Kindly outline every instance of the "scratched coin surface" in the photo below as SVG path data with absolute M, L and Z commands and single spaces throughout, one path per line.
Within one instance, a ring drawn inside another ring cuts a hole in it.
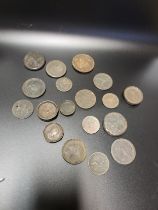
M 54 78 L 58 78 L 64 76 L 66 73 L 66 66 L 62 61 L 58 60 L 53 60 L 49 62 L 46 66 L 46 73 L 50 76 Z
M 42 68 L 44 66 L 45 62 L 45 57 L 39 53 L 37 52 L 30 52 L 26 54 L 24 58 L 24 66 L 29 69 L 32 70 L 38 70 Z
M 72 87 L 72 82 L 69 78 L 65 77 L 62 77 L 56 80 L 56 87 L 59 91 L 64 92 L 65 92 L 69 91 Z
M 123 95 L 124 93 L 124 97 L 127 102 L 128 103 L 132 105 L 136 105 L 140 104 L 143 100 L 143 93 L 138 87 L 134 86 L 130 86 L 126 88 L 125 89 Z
M 76 110 L 76 106 L 74 102 L 70 100 L 66 100 L 61 104 L 60 109 L 60 111 L 63 115 L 68 116 L 74 114 L 75 110 Z
M 116 95 L 112 93 L 105 93 L 107 94 L 103 95 L 102 100 L 104 106 L 108 108 L 116 108 L 119 104 L 119 100 L 117 96 L 118 95 Z
M 62 148 L 62 155 L 64 160 L 69 163 L 75 165 L 80 163 L 84 161 L 86 157 L 86 147 L 84 142 L 80 140 L 76 139 L 72 139 L 67 141 L 66 142 Z
M 126 139 L 121 138 L 116 140 L 112 143 L 111 149 L 111 153 L 114 160 L 120 164 L 127 165 L 133 162 L 136 156 L 136 150 L 134 146 L 130 141 Z
M 82 123 L 82 127 L 84 130 L 85 131 L 89 134 L 93 134 L 97 132 L 100 128 L 100 123 L 98 119 L 96 117 L 92 116 L 87 116 L 83 119 Z
M 111 76 L 105 73 L 99 73 L 95 75 L 93 79 L 93 82 L 96 87 L 101 90 L 106 90 L 112 87 L 113 83 L 113 81 L 111 77 Z

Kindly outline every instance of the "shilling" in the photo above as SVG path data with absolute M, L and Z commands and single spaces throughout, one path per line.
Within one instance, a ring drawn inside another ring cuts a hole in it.
M 96 87 L 101 90 L 106 90 L 112 87 L 113 83 L 113 81 L 111 77 L 111 76 L 105 73 L 99 73 L 95 75 L 93 79 L 93 82 Z
M 140 104 L 143 100 L 143 93 L 138 87 L 132 86 L 128 86 L 130 87 L 125 88 L 124 93 L 124 97 L 127 102 L 128 103 L 132 105 L 136 105 Z
M 60 108 L 60 112 L 64 115 L 67 116 L 71 115 L 75 112 L 76 108 L 76 106 L 74 102 L 70 100 L 66 100 L 61 104 Z
M 37 70 L 41 69 L 44 65 L 45 64 L 45 60 L 44 56 L 36 52 L 30 52 L 26 54 L 24 58 L 24 63 L 25 67 L 31 70 Z
M 59 91 L 64 92 L 65 92 L 69 91 L 72 87 L 72 82 L 69 78 L 65 77 L 60 77 L 62 78 L 57 79 L 56 83 L 56 87 Z
M 62 76 L 66 74 L 66 66 L 62 61 L 58 60 L 52 60 L 54 61 L 50 61 L 46 66 L 46 73 L 50 76 L 56 78 L 62 77 Z
M 117 96 L 118 95 L 116 95 L 112 93 L 107 93 L 102 97 L 102 101 L 105 107 L 110 108 L 116 108 L 119 104 L 119 100 Z
M 97 132 L 100 128 L 100 123 L 98 119 L 96 117 L 92 116 L 87 116 L 83 119 L 82 123 L 82 127 L 84 130 L 85 131 L 90 134 L 93 134 Z

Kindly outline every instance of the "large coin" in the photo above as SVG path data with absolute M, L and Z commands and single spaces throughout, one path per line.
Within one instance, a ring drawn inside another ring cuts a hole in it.
M 60 107 L 60 111 L 63 115 L 67 116 L 71 115 L 75 112 L 76 108 L 75 103 L 73 101 L 69 100 L 65 100 L 61 105 Z
M 20 119 L 23 119 L 27 118 L 32 115 L 33 111 L 34 110 L 33 105 L 30 101 L 23 99 L 21 100 L 19 100 L 14 103 L 12 108 L 12 112 L 14 116 Z
M 62 76 L 66 74 L 66 66 L 62 61 L 58 60 L 52 60 L 54 61 L 50 61 L 46 66 L 46 73 L 50 76 L 56 78 L 62 77 Z
M 83 141 L 75 139 L 73 139 L 66 141 L 66 142 L 63 147 L 62 150 L 62 155 L 64 159 L 64 160 L 71 164 L 78 164 L 84 161 L 86 157 L 86 147 Z
M 24 58 L 24 63 L 25 67 L 31 70 L 37 70 L 41 69 L 44 65 L 45 64 L 45 60 L 44 56 L 36 52 L 30 52 L 26 54 Z
M 138 87 L 132 86 L 128 86 L 130 87 L 125 88 L 124 93 L 124 97 L 127 102 L 132 105 L 136 105 L 141 103 L 143 100 L 143 93 Z
M 56 83 L 56 87 L 59 91 L 64 92 L 65 92 L 69 91 L 72 87 L 72 82 L 69 78 L 65 77 L 60 77 L 62 78 L 57 79 Z
M 112 87 L 113 83 L 113 81 L 111 77 L 111 76 L 105 73 L 99 73 L 95 75 L 93 79 L 93 82 L 96 87 L 101 90 L 106 90 Z
M 126 165 L 132 163 L 134 160 L 136 156 L 136 151 L 134 146 L 130 141 L 126 139 L 121 138 L 116 140 L 112 143 L 111 150 L 111 152 L 112 156 L 116 162 L 118 162 L 120 164 Z
M 31 78 L 27 80 L 26 80 L 22 86 L 22 90 L 24 94 L 25 95 L 30 98 L 37 98 L 44 94 L 44 93 L 46 89 L 45 83 L 40 79 L 36 78 Z
M 127 129 L 127 121 L 123 115 L 119 113 L 115 112 L 112 112 L 105 115 L 104 120 L 104 128 L 107 132 L 108 133 L 113 136 L 118 136 L 124 134 Z
M 78 106 L 84 109 L 87 109 L 93 107 L 96 103 L 96 97 L 94 93 L 90 90 L 86 89 L 81 89 L 83 90 L 80 90 L 76 93 L 75 98 L 75 100 Z
M 87 73 L 93 70 L 95 64 L 94 60 L 90 55 L 84 54 L 77 54 L 77 55 L 73 57 L 72 64 L 75 69 L 76 70 L 82 73 Z
M 87 133 L 92 134 L 96 133 L 100 128 L 100 123 L 98 119 L 96 117 L 92 116 L 87 116 L 83 119 L 82 123 L 82 127 Z
M 106 94 L 102 97 L 102 101 L 105 107 L 110 108 L 116 108 L 119 104 L 119 100 L 117 96 L 118 95 L 116 95 L 112 93 L 108 93 Z
M 107 157 L 104 153 L 98 152 L 96 152 L 94 153 L 90 156 L 88 164 L 93 174 L 98 175 L 102 175 L 106 173 L 108 171 L 109 167 L 109 161 Z

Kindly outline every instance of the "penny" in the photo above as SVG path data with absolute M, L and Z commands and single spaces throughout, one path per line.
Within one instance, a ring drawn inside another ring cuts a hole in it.
M 138 87 L 134 86 L 130 86 L 126 88 L 125 89 L 123 95 L 124 93 L 124 97 L 127 102 L 128 103 L 132 105 L 136 105 L 140 104 L 143 100 L 143 93 Z
M 127 121 L 123 115 L 117 112 L 112 112 L 105 115 L 104 120 L 104 128 L 107 132 L 109 134 L 113 136 L 118 136 L 124 134 L 127 129 Z
M 29 69 L 32 70 L 37 70 L 41 69 L 44 65 L 45 64 L 45 60 L 44 56 L 39 53 L 35 52 L 30 52 L 26 54 L 24 58 L 24 66 Z
M 25 119 L 32 115 L 32 114 L 34 110 L 33 105 L 30 101 L 23 99 L 21 100 L 19 100 L 14 103 L 12 107 L 12 112 L 14 116 L 20 119 Z
M 136 151 L 134 146 L 130 141 L 126 139 L 121 138 L 116 140 L 112 143 L 111 149 L 111 153 L 114 160 L 120 164 L 126 165 L 132 163 L 134 160 L 136 156 Z
M 23 83 L 22 88 L 22 90 L 24 94 L 25 95 L 30 98 L 37 98 L 44 94 L 44 93 L 46 89 L 45 83 L 40 79 L 36 78 L 31 78 L 27 80 Z
M 109 161 L 107 157 L 104 153 L 98 152 L 96 152 L 92 154 L 89 159 L 88 164 L 90 169 L 93 174 L 98 175 L 102 175 L 106 173 L 109 169 Z
M 106 90 L 112 87 L 113 83 L 113 81 L 111 77 L 111 76 L 105 73 L 99 73 L 95 75 L 93 79 L 93 82 L 96 87 L 101 90 Z
M 117 96 L 118 95 L 116 95 L 112 93 L 108 93 L 104 95 L 103 94 L 102 101 L 104 106 L 108 108 L 116 108 L 119 104 L 119 100 Z
M 86 89 L 81 89 L 83 90 L 80 90 L 76 93 L 75 98 L 75 100 L 78 106 L 84 109 L 88 109 L 92 107 L 96 104 L 96 97 L 94 93 L 90 90 Z
M 46 72 L 50 77 L 57 78 L 61 77 L 66 74 L 66 66 L 62 61 L 58 60 L 52 60 L 54 61 L 50 61 L 46 66 Z
M 69 91 L 72 87 L 72 82 L 69 78 L 65 77 L 62 77 L 56 80 L 56 87 L 59 91 L 64 92 L 65 92 Z
M 74 56 L 72 60 L 72 64 L 75 70 L 76 70 L 82 73 L 87 73 L 93 70 L 95 64 L 94 60 L 90 55 L 86 54 L 78 54 Z
M 83 119 L 82 123 L 82 127 L 84 130 L 85 131 L 90 134 L 93 134 L 97 132 L 100 128 L 100 123 L 98 119 L 96 117 L 92 116 L 87 116 Z
M 69 163 L 75 165 L 80 163 L 84 161 L 86 157 L 86 147 L 83 141 L 76 139 L 72 139 L 67 141 L 66 142 L 62 148 L 62 155 L 64 160 Z
M 75 112 L 76 108 L 75 103 L 73 101 L 69 100 L 65 100 L 61 105 L 60 107 L 60 111 L 63 115 L 67 116 L 71 115 Z

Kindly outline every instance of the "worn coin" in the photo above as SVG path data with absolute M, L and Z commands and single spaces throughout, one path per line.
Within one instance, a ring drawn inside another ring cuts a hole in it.
M 34 110 L 33 105 L 30 101 L 23 99 L 21 100 L 19 100 L 14 103 L 12 107 L 12 112 L 14 116 L 20 119 L 24 119 L 27 118 L 32 115 L 33 111 Z
M 80 90 L 76 93 L 75 98 L 75 100 L 78 106 L 84 109 L 87 109 L 93 107 L 96 103 L 96 97 L 94 93 L 90 90 L 86 89 L 81 89 L 83 90 Z
M 25 67 L 31 70 L 37 70 L 41 69 L 44 65 L 45 64 L 45 60 L 44 56 L 39 53 L 35 52 L 30 52 L 26 54 L 24 58 L 24 63 Z
M 134 160 L 136 156 L 136 151 L 134 146 L 130 141 L 126 139 L 121 138 L 116 140 L 112 143 L 111 149 L 111 153 L 114 160 L 120 164 L 126 165 L 132 163 Z
M 117 96 L 118 95 L 116 95 L 112 93 L 108 93 L 104 95 L 103 94 L 102 101 L 105 107 L 110 108 L 116 108 L 119 104 L 119 100 Z
M 38 78 L 31 78 L 27 80 L 26 80 L 22 86 L 22 90 L 24 94 L 25 95 L 30 98 L 37 98 L 44 94 L 44 93 L 46 89 L 45 83 L 42 80 Z
M 75 103 L 73 101 L 69 100 L 65 100 L 61 105 L 60 107 L 60 111 L 63 115 L 67 116 L 71 115 L 75 112 L 76 108 Z
M 56 87 L 59 91 L 64 92 L 65 92 L 69 91 L 72 87 L 72 82 L 69 78 L 65 77 L 62 77 L 56 80 Z
M 113 83 L 113 81 L 111 77 L 111 76 L 105 73 L 99 73 L 95 75 L 93 79 L 93 82 L 96 87 L 101 90 L 106 90 L 112 87 Z
M 90 55 L 86 54 L 77 54 L 77 55 L 73 57 L 72 64 L 75 69 L 76 70 L 82 73 L 87 73 L 93 70 L 95 64 L 94 60 Z
M 141 103 L 143 100 L 143 93 L 138 87 L 134 86 L 130 86 L 126 88 L 125 87 L 124 93 L 124 97 L 127 102 L 132 105 L 136 105 Z
M 62 155 L 64 160 L 71 164 L 78 164 L 84 161 L 86 157 L 86 147 L 83 141 L 76 139 L 72 139 L 67 141 L 66 142 L 63 147 L 62 150 Z
M 83 119 L 82 123 L 82 127 L 84 130 L 85 131 L 90 134 L 93 134 L 97 132 L 100 128 L 100 123 L 98 119 L 96 117 L 92 116 L 87 116 Z
M 109 161 L 107 157 L 104 153 L 98 152 L 96 152 L 92 154 L 89 159 L 88 163 L 89 167 L 93 174 L 98 175 L 102 175 L 106 173 L 109 169 Z
M 127 121 L 123 115 L 117 112 L 112 112 L 105 115 L 104 120 L 104 128 L 107 132 L 108 133 L 113 136 L 118 136 L 124 134 L 127 129 Z
M 61 77 L 66 74 L 66 66 L 62 61 L 58 60 L 52 60 L 54 61 L 50 61 L 46 66 L 46 73 L 50 76 L 54 78 L 58 78 Z

